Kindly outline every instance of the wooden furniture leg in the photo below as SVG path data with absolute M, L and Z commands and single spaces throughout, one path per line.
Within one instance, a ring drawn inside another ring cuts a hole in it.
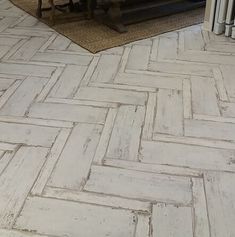
M 42 16 L 42 0 L 38 0 L 38 4 L 36 14 L 38 18 L 41 18 Z
M 120 2 L 114 1 L 116 2 L 112 2 L 109 8 L 107 13 L 109 18 L 111 22 L 111 27 L 121 33 L 127 32 L 127 30 L 123 23 L 121 19 L 122 17 L 120 6 Z
M 49 6 L 50 7 L 43 8 L 42 5 L 42 1 L 44 0 L 38 0 L 38 4 L 36 14 L 38 18 L 41 18 L 42 16 L 42 12 L 45 11 L 50 11 L 50 19 L 53 26 L 55 23 L 55 13 L 56 9 L 62 12 L 66 12 L 66 9 L 63 8 L 69 8 L 70 11 L 73 11 L 74 7 L 73 0 L 70 0 L 66 3 L 62 5 L 55 5 L 54 0 L 48 0 Z
M 75 9 L 74 8 L 73 0 L 69 0 L 69 9 L 71 12 Z
M 52 24 L 53 26 L 55 23 L 55 9 L 54 0 L 49 0 L 49 3 L 51 7 L 51 16 L 50 16 Z
M 87 0 L 87 18 L 90 19 L 92 18 L 92 10 L 91 3 L 92 5 L 92 0 Z

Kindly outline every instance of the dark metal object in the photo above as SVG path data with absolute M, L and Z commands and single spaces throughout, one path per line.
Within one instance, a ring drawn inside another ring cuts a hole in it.
M 97 0 L 97 5 L 99 10 L 96 10 L 96 16 L 98 16 L 98 19 L 102 19 L 103 23 L 104 23 L 118 32 L 122 33 L 127 31 L 125 25 L 134 23 L 158 17 L 166 16 L 171 14 L 189 10 L 199 7 L 205 6 L 206 0 Z M 103 11 L 100 10 L 103 9 Z

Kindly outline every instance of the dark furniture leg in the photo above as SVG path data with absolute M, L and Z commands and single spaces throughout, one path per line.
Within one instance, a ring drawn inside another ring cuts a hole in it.
M 112 2 L 110 5 L 110 6 L 107 13 L 108 17 L 106 24 L 107 24 L 115 30 L 121 33 L 127 32 L 127 30 L 123 23 L 122 22 L 122 15 L 120 7 L 120 3 L 118 2 Z
M 54 0 L 49 0 L 49 2 L 51 9 L 51 15 L 50 18 L 53 26 L 55 23 L 55 9 Z
M 54 4 L 54 0 L 48 0 L 50 6 L 46 8 L 43 8 L 42 5 L 42 1 L 44 0 L 38 0 L 38 4 L 36 14 L 38 18 L 41 18 L 42 16 L 42 12 L 45 11 L 51 11 L 51 15 L 50 16 L 52 24 L 54 25 L 55 21 L 55 11 L 56 9 L 63 12 L 66 12 L 66 7 L 69 8 L 70 11 L 73 11 L 74 9 L 74 7 L 73 0 L 69 0 L 69 2 L 61 5 L 56 5 Z
M 42 0 L 38 0 L 38 4 L 36 14 L 38 18 L 41 18 L 42 16 Z
M 74 9 L 74 5 L 73 0 L 69 0 L 69 9 L 71 13 Z

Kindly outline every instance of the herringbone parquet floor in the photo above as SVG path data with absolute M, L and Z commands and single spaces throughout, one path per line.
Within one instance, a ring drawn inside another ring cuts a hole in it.
M 235 237 L 235 42 L 227 38 L 202 31 L 200 24 L 191 27 L 109 50 L 93 55 L 86 51 L 10 4 L 8 0 L 0 0 L 0 198 L 0 237 L 218 237 Z

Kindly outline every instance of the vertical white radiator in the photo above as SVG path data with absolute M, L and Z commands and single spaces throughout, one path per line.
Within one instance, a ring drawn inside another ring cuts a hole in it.
M 235 38 L 235 0 L 217 0 L 216 3 L 215 19 L 214 24 L 213 30 L 216 34 L 220 34 L 224 32 L 226 36 L 232 36 L 232 38 Z

